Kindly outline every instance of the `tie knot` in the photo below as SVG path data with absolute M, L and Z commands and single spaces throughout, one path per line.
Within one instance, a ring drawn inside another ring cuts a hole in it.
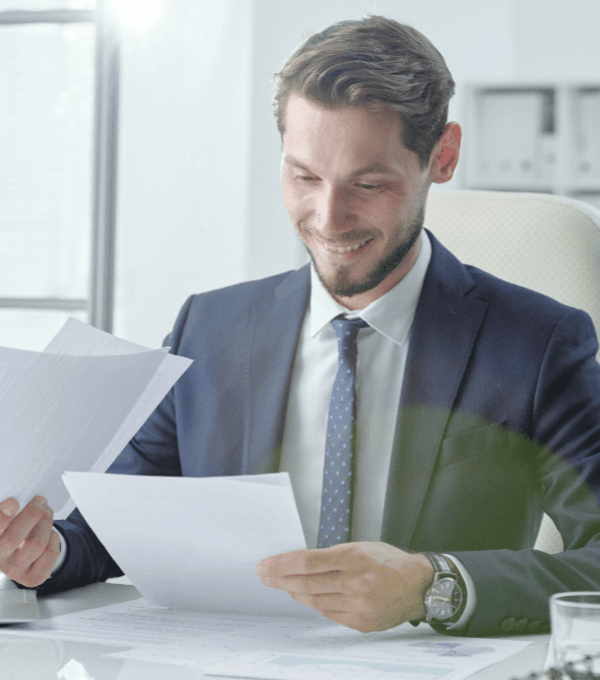
M 362 328 L 368 327 L 369 324 L 364 320 L 360 318 L 354 318 L 352 319 L 344 317 L 337 317 L 331 321 L 335 333 L 338 340 L 349 338 L 349 337 L 356 338 L 358 331 Z

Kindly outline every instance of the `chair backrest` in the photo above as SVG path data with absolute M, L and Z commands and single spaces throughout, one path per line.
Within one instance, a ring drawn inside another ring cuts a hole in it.
M 452 191 L 430 191 L 426 212 L 425 226 L 465 264 L 472 264 L 501 278 L 548 295 L 566 304 L 587 311 L 600 335 L 600 211 L 582 202 L 560 196 L 544 194 L 464 190 Z M 560 552 L 563 548 L 563 541 L 552 520 L 545 515 L 535 547 L 546 552 Z
M 501 278 L 548 295 L 566 304 L 587 311 L 600 335 L 600 211 L 585 203 L 561 196 L 545 194 L 464 190 L 449 191 L 430 191 L 426 212 L 425 226 L 464 263 L 474 265 Z

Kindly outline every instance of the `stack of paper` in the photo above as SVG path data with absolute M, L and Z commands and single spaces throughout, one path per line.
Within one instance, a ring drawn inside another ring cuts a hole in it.
M 64 471 L 106 470 L 192 361 L 188 359 L 168 354 L 164 349 L 152 350 L 125 341 L 76 321 L 70 318 L 44 352 L 38 353 L 0 347 L 0 440 L 2 444 L 2 475 L 0 479 L 0 499 L 15 497 L 23 507 L 35 494 L 44 495 L 59 517 L 65 517 L 73 506 L 68 502 L 68 494 L 60 478 Z

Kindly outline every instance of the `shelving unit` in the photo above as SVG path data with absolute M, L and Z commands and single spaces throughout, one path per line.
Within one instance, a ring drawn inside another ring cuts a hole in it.
M 463 187 L 474 189 L 528 191 L 562 194 L 585 201 L 600 208 L 600 82 L 594 83 L 525 83 L 521 84 L 483 83 L 470 85 L 465 92 L 465 137 L 463 145 Z

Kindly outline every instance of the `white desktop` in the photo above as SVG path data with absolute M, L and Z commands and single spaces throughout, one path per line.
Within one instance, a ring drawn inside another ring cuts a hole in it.
M 203 676 L 198 670 L 181 666 L 111 657 L 106 654 L 122 653 L 129 648 L 122 646 L 10 635 L 5 628 L 0 627 L 0 677 L 12 680 L 141 680 L 189 680 Z M 100 583 L 50 596 L 40 597 L 38 601 L 42 620 L 62 615 L 130 601 L 140 598 L 140 593 L 133 586 L 110 583 Z M 504 660 L 480 671 L 473 675 L 474 680 L 508 680 L 527 676 L 533 672 L 541 672 L 544 666 L 549 639 L 549 635 L 523 635 L 512 639 L 532 642 L 529 646 Z M 414 629 L 407 623 L 395 629 L 399 640 L 405 635 L 411 635 Z M 454 639 L 431 632 L 439 640 L 450 642 Z M 427 629 L 423 624 L 418 629 Z

